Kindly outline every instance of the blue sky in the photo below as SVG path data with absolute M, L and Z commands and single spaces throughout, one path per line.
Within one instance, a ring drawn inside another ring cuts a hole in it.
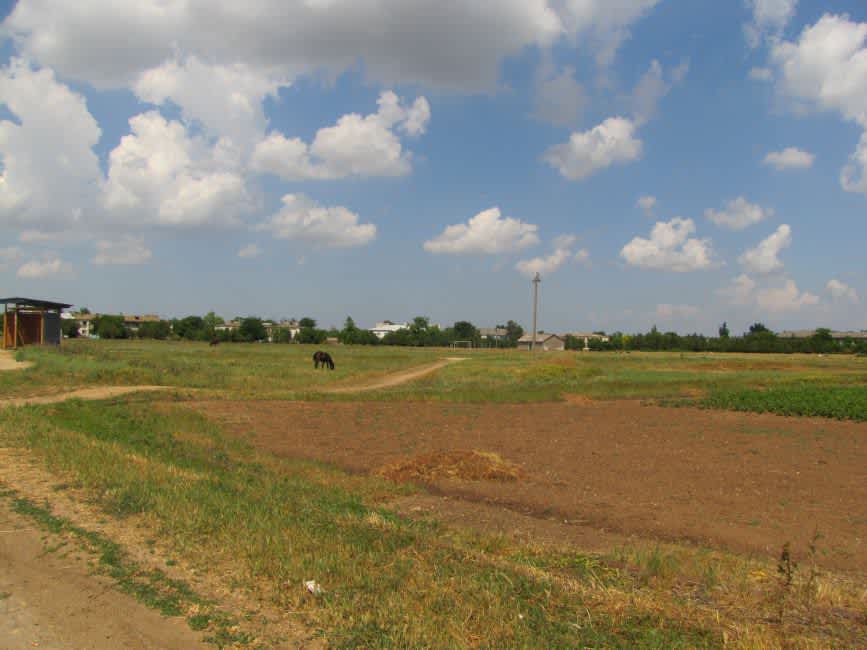
M 529 324 L 532 273 L 543 274 L 540 327 L 549 331 L 669 329 L 713 333 L 724 319 L 737 332 L 759 319 L 775 329 L 803 327 L 867 328 L 867 263 L 867 6 L 854 1 L 766 0 L 711 2 L 656 0 L 501 0 L 494 9 L 478 3 L 425 0 L 361 0 L 137 2 L 24 0 L 0 5 L 3 19 L 0 83 L 0 293 L 64 300 L 99 311 L 155 312 L 168 317 L 213 310 L 224 316 L 314 317 L 327 327 L 351 315 L 361 325 L 424 314 L 445 325 L 462 318 L 486 327 L 511 318 Z

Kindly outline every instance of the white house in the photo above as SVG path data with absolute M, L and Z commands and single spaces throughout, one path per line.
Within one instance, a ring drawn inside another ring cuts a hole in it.
M 386 320 L 378 323 L 373 327 L 368 330 L 380 339 L 384 338 L 387 334 L 409 328 L 409 323 L 396 323 Z

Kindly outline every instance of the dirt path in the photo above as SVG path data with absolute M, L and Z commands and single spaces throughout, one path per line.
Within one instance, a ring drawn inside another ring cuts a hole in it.
M 50 650 L 67 650 L 71 648 L 86 648 L 92 650 L 175 648 L 205 648 L 198 635 L 189 628 L 183 619 L 164 617 L 127 595 L 119 592 L 109 579 L 89 574 L 87 560 L 80 553 L 46 552 L 43 541 L 45 534 L 26 519 L 12 512 L 4 500 L 0 505 L 0 647 L 4 650 L 23 650 L 37 647 Z
M 7 350 L 0 350 L 0 371 L 11 370 L 23 370 L 33 365 L 29 362 L 19 362 L 15 360 L 14 353 Z
M 391 374 L 363 383 L 347 386 L 343 386 L 323 389 L 321 392 L 336 394 L 342 394 L 362 392 L 392 387 L 407 383 L 432 373 L 452 363 L 463 361 L 465 357 L 448 357 L 437 362 Z
M 138 392 L 167 390 L 173 387 L 144 385 L 142 386 L 108 386 L 80 389 L 44 396 L 13 398 L 0 401 L 0 408 L 11 406 L 20 406 L 38 404 L 52 404 L 72 399 L 93 400 L 107 399 Z
M 435 492 L 473 502 L 489 502 L 542 519 L 553 518 L 578 526 L 586 544 L 588 529 L 673 541 L 685 540 L 735 551 L 776 557 L 787 540 L 799 555 L 804 552 L 815 529 L 822 533 L 820 562 L 830 568 L 867 573 L 867 424 L 717 411 L 651 407 L 628 401 L 608 402 L 480 405 L 424 402 L 402 403 L 359 402 L 330 404 L 328 418 L 323 420 L 321 405 L 305 402 L 191 402 L 198 411 L 227 424 L 227 429 L 262 448 L 282 455 L 329 461 L 355 471 L 372 472 L 388 464 L 435 452 L 473 449 L 494 452 L 523 469 L 526 478 L 515 481 L 434 480 Z

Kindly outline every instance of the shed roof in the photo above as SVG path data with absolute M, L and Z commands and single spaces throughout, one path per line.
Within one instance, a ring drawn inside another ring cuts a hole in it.
M 19 307 L 30 307 L 52 309 L 62 309 L 71 307 L 71 304 L 61 303 L 37 299 L 20 297 L 10 297 L 8 298 L 0 298 L 0 304 L 13 304 Z
M 541 343 L 547 341 L 552 338 L 556 338 L 560 340 L 564 338 L 554 333 L 538 333 L 535 338 L 536 343 Z M 520 338 L 517 342 L 524 343 L 530 343 L 534 340 L 532 334 L 526 334 Z

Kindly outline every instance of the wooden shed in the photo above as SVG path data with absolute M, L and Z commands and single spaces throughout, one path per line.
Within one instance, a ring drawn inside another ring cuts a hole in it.
M 50 344 L 59 345 L 62 337 L 60 312 L 72 305 L 30 298 L 14 297 L 0 299 L 4 307 L 4 313 L 2 339 L 2 348 L 7 349 L 29 345 Z

